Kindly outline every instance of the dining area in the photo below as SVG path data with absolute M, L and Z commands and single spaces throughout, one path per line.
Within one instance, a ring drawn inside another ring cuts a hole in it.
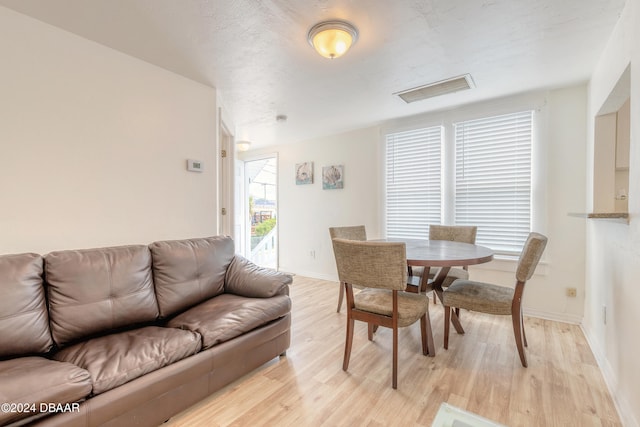
M 528 366 L 525 349 L 528 345 L 523 320 L 522 299 L 526 282 L 532 277 L 546 247 L 547 239 L 544 235 L 534 232 L 529 233 L 518 259 L 512 286 L 476 281 L 469 275 L 469 267 L 492 262 L 496 254 L 490 247 L 476 244 L 477 226 L 461 226 L 429 225 L 428 238 L 423 236 L 368 239 L 364 225 L 331 227 L 329 231 L 339 279 L 338 312 L 345 306 L 347 319 L 342 370 L 348 371 L 351 356 L 355 321 L 367 323 L 368 341 L 374 341 L 376 332 L 381 327 L 392 329 L 392 389 L 398 389 L 398 353 L 403 348 L 398 341 L 398 330 L 419 322 L 422 354 L 434 358 L 439 350 L 449 351 L 450 325 L 460 337 L 465 335 L 462 310 L 511 317 L 515 345 L 522 368 Z M 444 328 L 442 344 L 434 342 L 431 315 L 441 316 Z M 504 343 L 504 351 L 513 351 L 513 342 Z
M 444 348 L 444 305 L 429 283 L 441 272 L 433 259 L 420 261 L 412 253 L 410 239 L 404 239 L 404 257 L 401 249 L 386 249 L 388 243 L 368 222 L 366 227 L 354 227 L 345 240 L 365 242 L 363 252 L 384 252 L 377 263 L 367 260 L 359 266 L 361 257 L 350 250 L 340 255 L 349 270 L 360 270 L 360 279 L 350 278 L 354 303 L 352 338 L 347 370 L 343 370 L 349 311 L 345 285 L 339 281 L 332 239 L 327 226 L 317 232 L 327 242 L 326 251 L 336 277 L 316 277 L 297 273 L 290 288 L 292 307 L 291 346 L 286 355 L 258 370 L 239 385 L 234 383 L 196 411 L 203 418 L 221 420 L 220 425 L 400 426 L 450 427 L 454 425 L 479 427 L 578 426 L 622 426 L 612 398 L 580 326 L 531 315 L 531 308 L 549 273 L 553 253 L 549 244 L 533 278 L 527 280 L 525 321 L 527 368 L 522 366 L 517 349 L 511 316 L 491 315 L 461 307 L 459 319 L 465 334 L 459 334 L 451 327 L 448 349 Z M 493 260 L 465 266 L 451 266 L 442 283 L 443 298 L 455 312 L 455 305 L 447 297 L 447 289 L 462 278 L 516 289 L 516 260 L 511 261 L 512 270 L 495 273 L 505 265 L 498 250 L 493 250 Z M 375 289 L 367 296 L 364 279 L 380 276 L 380 284 L 392 279 L 398 291 L 398 328 L 393 330 L 393 319 L 377 320 L 376 299 L 388 307 L 383 315 L 393 318 L 393 290 Z M 421 244 L 432 248 L 449 244 L 426 242 L 440 236 L 433 227 L 426 228 Z M 392 385 L 394 340 L 397 353 L 397 389 Z M 408 293 L 419 298 L 414 306 L 404 307 Z M 418 285 L 424 276 L 427 280 L 427 291 L 420 294 Z M 425 351 L 421 325 L 424 310 L 425 316 Z M 455 425 L 449 417 L 442 423 L 442 417 L 456 413 Z M 433 345 L 428 344 L 428 329 L 433 336 Z M 473 245 L 488 247 L 479 238 Z M 339 310 L 337 306 L 340 293 L 344 296 Z M 372 313 L 354 313 L 365 308 Z M 507 305 L 510 310 L 513 299 L 512 294 Z M 443 239 L 460 238 L 446 234 Z M 176 422 L 175 427 L 192 424 Z M 425 276 L 424 263 L 430 267 Z M 399 275 L 405 276 L 400 280 L 391 278 Z

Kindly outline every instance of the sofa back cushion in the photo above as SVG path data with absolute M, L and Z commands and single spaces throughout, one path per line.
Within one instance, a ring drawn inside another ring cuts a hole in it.
M 225 235 L 205 238 L 155 242 L 150 245 L 153 261 L 153 273 L 158 303 L 161 317 L 167 317 L 179 312 L 224 292 L 224 283 L 226 271 L 234 256 L 234 247 L 233 240 Z
M 114 329 L 145 322 L 154 321 L 158 316 L 158 309 L 152 280 L 150 251 L 145 245 L 53 252 L 45 256 L 45 277 L 48 284 L 49 310 L 53 339 L 59 346 L 89 335 L 99 334 Z
M 42 277 L 43 267 L 43 258 L 38 254 L 0 255 L 0 357 L 7 357 L 38 353 L 44 353 L 50 350 L 53 344 L 50 331 Z

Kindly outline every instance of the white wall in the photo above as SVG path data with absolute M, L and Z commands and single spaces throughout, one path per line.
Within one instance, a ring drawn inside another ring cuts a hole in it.
M 370 238 L 377 238 L 380 221 L 379 210 L 380 179 L 379 174 L 380 160 L 378 146 L 380 138 L 379 128 L 373 127 L 330 137 L 288 145 L 270 148 L 265 153 L 278 151 L 278 189 L 279 265 L 281 270 L 318 278 L 333 279 L 337 277 L 328 228 L 332 226 L 354 225 L 365 224 Z M 344 165 L 344 189 L 322 190 L 322 166 Z M 311 160 L 314 164 L 314 183 L 307 185 L 295 185 L 295 164 Z
M 216 90 L 27 17 L 0 6 L 0 253 L 34 252 L 45 253 L 52 250 L 139 243 L 145 244 L 155 240 L 216 234 L 215 152 L 216 134 Z M 186 158 L 200 159 L 205 165 L 204 173 L 190 173 L 185 170 Z
M 583 316 L 585 220 L 567 216 L 569 212 L 580 212 L 585 206 L 586 85 L 558 90 L 517 96 L 448 111 L 393 121 L 380 126 L 299 143 L 269 148 L 279 153 L 279 193 L 280 269 L 311 277 L 338 280 L 328 230 L 332 226 L 364 224 L 370 238 L 382 237 L 384 228 L 381 129 L 406 127 L 416 123 L 441 123 L 464 108 L 470 114 L 497 114 L 526 106 L 538 105 L 539 137 L 540 144 L 533 149 L 539 167 L 534 172 L 536 201 L 544 208 L 538 213 L 534 229 L 549 236 L 544 262 L 525 290 L 525 309 L 528 314 L 579 323 Z M 496 261 L 481 267 L 470 267 L 473 278 L 514 286 L 515 262 Z M 320 177 L 322 165 L 343 164 L 345 168 L 345 190 L 322 190 Z M 309 186 L 296 186 L 294 180 L 295 163 L 314 161 L 315 183 Z M 578 298 L 568 298 L 565 293 L 565 287 L 577 287 Z M 309 254 L 315 250 L 315 259 Z
M 593 182 L 594 118 L 629 63 L 631 63 L 631 136 L 629 182 L 629 223 L 612 220 L 587 220 L 586 291 L 585 316 L 583 327 L 613 394 L 625 426 L 640 426 L 640 383 L 638 326 L 640 322 L 640 234 L 640 119 L 640 35 L 640 0 L 627 0 L 624 11 L 600 60 L 589 84 L 588 141 L 587 183 L 588 211 L 593 207 Z M 605 325 L 602 306 L 606 306 L 607 316 Z

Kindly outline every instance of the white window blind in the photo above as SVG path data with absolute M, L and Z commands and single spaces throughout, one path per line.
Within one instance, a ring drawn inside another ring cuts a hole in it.
M 428 237 L 428 224 L 439 224 L 441 220 L 441 161 L 442 127 L 436 126 L 432 127 L 390 134 L 386 135 L 386 204 L 386 233 L 387 237 L 411 238 Z
M 490 247 L 498 254 L 519 254 L 531 228 L 531 165 L 532 111 L 527 111 L 510 114 L 455 123 L 456 165 L 455 200 L 455 225 L 474 225 L 478 226 L 477 243 Z

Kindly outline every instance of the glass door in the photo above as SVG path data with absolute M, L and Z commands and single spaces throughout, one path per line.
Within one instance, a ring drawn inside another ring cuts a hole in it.
M 244 166 L 245 190 L 246 199 L 245 203 L 246 209 L 245 256 L 258 265 L 275 269 L 278 269 L 278 238 L 277 215 L 277 156 L 272 156 L 258 159 L 245 161 Z

